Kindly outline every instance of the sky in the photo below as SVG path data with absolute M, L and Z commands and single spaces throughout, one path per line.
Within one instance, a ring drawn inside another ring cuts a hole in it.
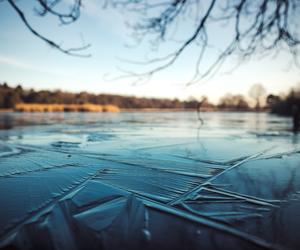
M 238 68 L 231 72 L 227 71 L 236 65 L 235 59 L 230 59 L 221 70 L 210 79 L 187 87 L 185 83 L 189 80 L 194 71 L 197 46 L 189 48 L 173 66 L 157 74 L 147 83 L 133 84 L 134 80 L 129 78 L 113 79 L 123 74 L 120 68 L 139 72 L 143 66 L 137 66 L 120 59 L 141 61 L 146 58 L 157 56 L 177 48 L 178 44 L 174 42 L 164 42 L 158 51 L 153 51 L 148 40 L 137 46 L 131 46 L 136 43 L 132 36 L 132 30 L 125 23 L 134 21 L 136 16 L 112 8 L 103 9 L 99 1 L 93 0 L 86 1 L 79 20 L 75 23 L 67 26 L 61 25 L 57 19 L 50 17 L 41 18 L 35 15 L 33 10 L 34 0 L 16 2 L 22 8 L 32 26 L 46 36 L 57 42 L 66 48 L 80 46 L 83 42 L 92 44 L 87 52 L 93 56 L 86 58 L 68 56 L 50 47 L 29 32 L 14 11 L 5 0 L 0 3 L 0 82 L 5 82 L 13 86 L 20 84 L 25 88 L 46 89 L 59 89 L 74 92 L 82 91 L 151 97 L 160 97 L 186 99 L 193 97 L 198 98 L 204 95 L 208 96 L 210 100 L 216 103 L 220 97 L 227 93 L 247 95 L 252 84 L 261 83 L 266 89 L 268 93 L 282 93 L 297 85 L 300 79 L 300 70 L 290 63 L 289 55 L 283 52 L 276 57 L 261 58 L 258 56 L 250 61 L 242 63 Z M 231 35 L 223 28 L 212 30 L 216 41 L 224 41 Z M 206 66 L 215 52 L 211 49 L 201 63 Z M 185 23 L 179 33 L 190 32 L 190 23 Z

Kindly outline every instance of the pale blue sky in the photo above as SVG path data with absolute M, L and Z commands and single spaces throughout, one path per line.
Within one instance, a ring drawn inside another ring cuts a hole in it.
M 277 93 L 285 91 L 299 82 L 300 70 L 288 63 L 289 57 L 284 52 L 275 58 L 257 58 L 243 64 L 232 73 L 228 74 L 223 73 L 234 64 L 234 60 L 229 60 L 222 70 L 208 81 L 187 87 L 183 84 L 192 76 L 196 52 L 194 47 L 188 50 L 176 64 L 164 71 L 154 76 L 149 83 L 132 86 L 132 79 L 124 79 L 117 81 L 108 81 L 106 76 L 115 77 L 121 74 L 117 68 L 121 67 L 135 70 L 134 66 L 120 61 L 118 58 L 140 60 L 152 54 L 147 42 L 138 47 L 130 48 L 124 45 L 134 43 L 130 29 L 126 27 L 125 22 L 135 17 L 124 14 L 112 9 L 103 10 L 96 0 L 87 1 L 78 22 L 67 26 L 60 26 L 58 20 L 51 18 L 42 18 L 34 16 L 32 8 L 32 0 L 27 1 L 18 1 L 19 5 L 25 8 L 28 17 L 35 28 L 45 35 L 66 46 L 66 48 L 81 45 L 82 35 L 86 42 L 93 46 L 87 51 L 93 55 L 89 58 L 78 58 L 65 55 L 51 48 L 31 34 L 19 19 L 16 14 L 5 1 L 0 3 L 0 81 L 6 81 L 12 85 L 20 83 L 25 87 L 32 87 L 38 89 L 59 89 L 71 91 L 86 91 L 100 93 L 110 93 L 154 97 L 165 97 L 185 99 L 191 96 L 198 97 L 206 94 L 214 103 L 221 96 L 229 92 L 236 94 L 241 93 L 247 95 L 250 86 L 255 83 L 262 83 L 269 92 Z M 215 39 L 221 41 L 227 37 L 226 29 L 215 30 Z M 175 48 L 176 43 L 165 43 L 160 49 L 160 53 Z M 203 65 L 208 62 L 210 58 L 214 54 L 212 50 L 203 61 Z

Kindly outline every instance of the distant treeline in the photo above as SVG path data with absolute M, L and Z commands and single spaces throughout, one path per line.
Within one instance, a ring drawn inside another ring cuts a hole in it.
M 60 91 L 61 90 L 53 91 L 45 90 L 37 91 L 30 89 L 23 89 L 21 85 L 15 87 L 11 87 L 6 83 L 0 84 L 0 108 L 5 109 L 10 109 L 15 108 L 16 104 L 22 103 L 47 104 L 83 104 L 88 103 L 102 105 L 114 105 L 123 109 L 196 109 L 199 102 L 195 100 L 181 101 L 177 99 L 140 98 L 131 96 L 126 96 L 107 94 L 94 94 L 85 92 L 75 93 Z M 213 107 L 213 105 L 206 102 L 205 107 Z
M 297 112 L 300 112 L 300 90 L 295 90 L 293 89 L 285 96 L 269 95 L 267 98 L 267 102 L 270 108 L 271 112 L 277 114 L 287 116 L 291 116 L 293 115 L 293 111 L 297 110 Z
M 4 83 L 0 85 L 0 108 L 5 109 L 10 109 L 15 108 L 17 104 L 23 103 L 32 104 L 86 104 L 86 103 L 102 105 L 113 105 L 123 109 L 197 109 L 199 106 L 199 101 L 194 98 L 191 98 L 186 101 L 181 101 L 177 99 L 146 98 L 130 96 L 126 96 L 107 94 L 94 94 L 86 92 L 74 93 L 57 90 L 58 91 L 53 91 L 45 90 L 37 91 L 33 89 L 24 89 L 20 84 L 16 87 L 12 87 L 5 83 Z M 206 98 L 202 98 L 201 105 L 201 110 L 215 110 L 219 109 L 226 110 L 231 110 L 246 111 L 250 110 L 248 103 L 242 95 L 232 95 L 228 94 L 221 98 L 218 105 L 214 105 Z
M 85 92 L 75 93 L 66 92 L 58 90 L 56 91 L 50 91 L 46 90 L 36 91 L 32 89 L 24 89 L 19 85 L 14 88 L 5 83 L 0 84 L 0 108 L 9 109 L 14 108 L 16 104 L 21 103 L 57 104 L 83 104 L 87 103 L 103 105 L 114 105 L 126 109 L 146 108 L 165 109 L 170 109 L 194 108 L 198 105 L 196 101 L 190 101 L 182 102 L 177 99 L 173 99 L 143 98 L 139 98 L 132 96 L 126 96 L 107 94 L 94 94 Z

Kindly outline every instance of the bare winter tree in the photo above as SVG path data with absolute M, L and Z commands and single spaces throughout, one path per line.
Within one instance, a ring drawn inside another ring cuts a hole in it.
M 199 56 L 195 66 L 195 73 L 189 83 L 194 83 L 216 72 L 228 57 L 235 56 L 242 60 L 248 59 L 255 54 L 269 55 L 284 50 L 288 50 L 296 63 L 298 65 L 300 39 L 299 32 L 300 0 L 196 0 L 103 0 L 100 4 L 135 13 L 138 17 L 133 26 L 136 38 L 141 39 L 147 37 L 156 44 L 161 44 L 172 39 L 172 34 L 178 25 L 188 19 L 192 20 L 194 24 L 179 42 L 177 40 L 177 48 L 169 53 L 156 58 L 152 58 L 144 62 L 139 62 L 140 66 L 146 64 L 143 72 L 125 72 L 129 76 L 133 76 L 138 79 L 149 78 L 156 73 L 173 65 L 191 46 L 196 45 L 195 54 Z M 60 11 L 59 5 L 63 0 L 35 0 L 40 8 L 35 10 L 40 16 L 55 15 L 64 25 L 75 22 L 80 17 L 80 10 L 83 4 L 81 0 L 72 0 L 70 11 L 66 13 Z M 226 26 L 231 39 L 225 41 L 220 48 L 216 48 L 217 54 L 215 59 L 206 67 L 200 64 L 207 52 L 215 35 L 211 31 L 211 26 Z M 30 25 L 21 9 L 14 0 L 6 0 L 17 13 L 28 29 L 35 35 L 53 47 L 67 54 L 76 55 L 89 45 L 73 49 L 64 49 L 53 41 L 43 36 Z
M 249 96 L 255 100 L 256 104 L 255 108 L 256 108 L 257 112 L 260 109 L 261 105 L 260 100 L 261 102 L 261 99 L 265 96 L 266 92 L 265 88 L 260 84 L 254 84 L 249 90 Z

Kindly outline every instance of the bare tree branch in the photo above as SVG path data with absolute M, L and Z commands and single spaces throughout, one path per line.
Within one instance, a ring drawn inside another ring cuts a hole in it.
M 80 11 L 81 5 L 82 5 L 81 0 L 74 0 L 74 2 L 69 13 L 61 13 L 54 10 L 54 8 L 57 4 L 61 2 L 60 0 L 51 0 L 53 1 L 45 0 L 38 0 L 36 1 L 40 4 L 41 10 L 35 9 L 37 13 L 41 16 L 45 16 L 48 12 L 49 13 L 59 18 L 61 24 L 69 24 L 79 19 L 80 15 Z
M 84 57 L 88 57 L 92 56 L 90 54 L 86 54 L 80 53 L 90 47 L 90 44 L 84 45 L 80 47 L 74 48 L 65 49 L 55 42 L 44 36 L 32 27 L 30 23 L 28 21 L 23 12 L 16 4 L 14 0 L 7 0 L 10 5 L 16 12 L 22 21 L 29 30 L 32 33 L 37 37 L 45 42 L 52 47 L 60 51 L 61 52 L 71 56 Z M 79 16 L 79 14 L 73 14 L 78 12 L 81 4 L 81 1 L 76 1 L 75 5 L 73 6 L 70 14 L 60 14 L 52 9 L 53 5 L 55 5 L 60 1 L 56 0 L 50 3 L 46 1 L 40 0 L 37 1 L 44 7 L 44 11 L 39 14 L 44 15 L 48 12 L 49 12 L 59 17 L 59 19 L 65 24 L 69 23 L 65 20 L 70 19 L 71 19 L 73 23 Z
M 187 84 L 194 84 L 217 73 L 226 60 L 233 55 L 238 57 L 241 61 L 246 60 L 257 54 L 265 56 L 284 50 L 288 51 L 294 59 L 295 64 L 300 66 L 298 61 L 299 57 L 300 36 L 299 32 L 300 0 L 174 0 L 102 0 L 103 6 L 109 6 L 124 11 L 133 12 L 139 15 L 138 20 L 130 27 L 134 29 L 136 40 L 141 41 L 146 37 L 153 44 L 160 44 L 174 39 L 169 37 L 174 27 L 185 22 L 185 17 L 192 18 L 196 26 L 189 26 L 191 33 L 184 36 L 182 40 L 177 40 L 178 47 L 174 50 L 142 62 L 127 60 L 127 63 L 139 64 L 143 70 L 134 72 L 129 70 L 123 70 L 124 77 L 133 77 L 137 79 L 150 78 L 155 74 L 173 66 L 176 61 L 180 59 L 185 52 L 192 47 L 199 48 L 195 50 L 196 58 L 194 74 Z M 62 12 L 58 5 L 64 0 L 36 0 L 39 6 L 35 12 L 42 17 L 48 14 L 57 17 L 63 26 L 74 22 L 80 18 L 80 12 L 83 0 L 72 0 L 70 11 Z M 27 28 L 36 36 L 54 48 L 69 55 L 86 57 L 90 55 L 80 53 L 87 48 L 91 45 L 85 45 L 78 48 L 65 49 L 50 39 L 42 35 L 31 26 L 21 9 L 17 5 L 15 0 L 7 0 L 12 7 L 17 13 Z M 215 58 L 205 65 L 203 62 L 208 54 L 208 51 L 215 36 L 212 32 L 211 25 L 225 25 L 228 31 L 230 39 L 225 40 Z
M 200 47 L 198 51 L 199 55 L 195 65 L 195 72 L 191 80 L 187 82 L 188 85 L 196 83 L 216 73 L 221 66 L 231 55 L 235 54 L 239 57 L 241 61 L 248 59 L 257 54 L 268 55 L 275 51 L 288 50 L 293 57 L 296 65 L 298 65 L 300 37 L 298 30 L 299 23 L 298 19 L 300 8 L 300 2 L 296 0 L 229 0 L 225 1 L 217 0 L 212 0 L 208 2 L 199 0 L 192 1 L 180 0 L 159 0 L 151 2 L 146 0 L 130 1 L 132 0 L 111 0 L 116 8 L 119 4 L 123 9 L 127 7 L 128 11 L 133 11 L 137 12 L 142 11 L 143 15 L 134 27 L 133 27 L 139 36 L 148 36 L 156 35 L 155 41 L 159 43 L 166 41 L 168 32 L 171 28 L 188 9 L 196 9 L 194 5 L 202 3 L 208 7 L 202 7 L 203 14 L 199 12 L 194 13 L 194 18 L 199 20 L 195 28 L 193 33 L 190 37 L 186 37 L 179 47 L 171 53 L 160 57 L 151 59 L 143 62 L 134 62 L 132 63 L 143 65 L 154 65 L 150 70 L 144 71 L 138 73 L 128 72 L 127 77 L 131 76 L 140 78 L 141 76 L 150 77 L 155 74 L 172 66 L 185 51 L 192 45 L 196 45 Z M 232 37 L 231 41 L 220 51 L 215 60 L 209 66 L 205 67 L 201 64 L 206 53 L 208 44 L 213 38 L 210 32 L 210 24 L 215 23 L 220 25 L 225 22 Z

